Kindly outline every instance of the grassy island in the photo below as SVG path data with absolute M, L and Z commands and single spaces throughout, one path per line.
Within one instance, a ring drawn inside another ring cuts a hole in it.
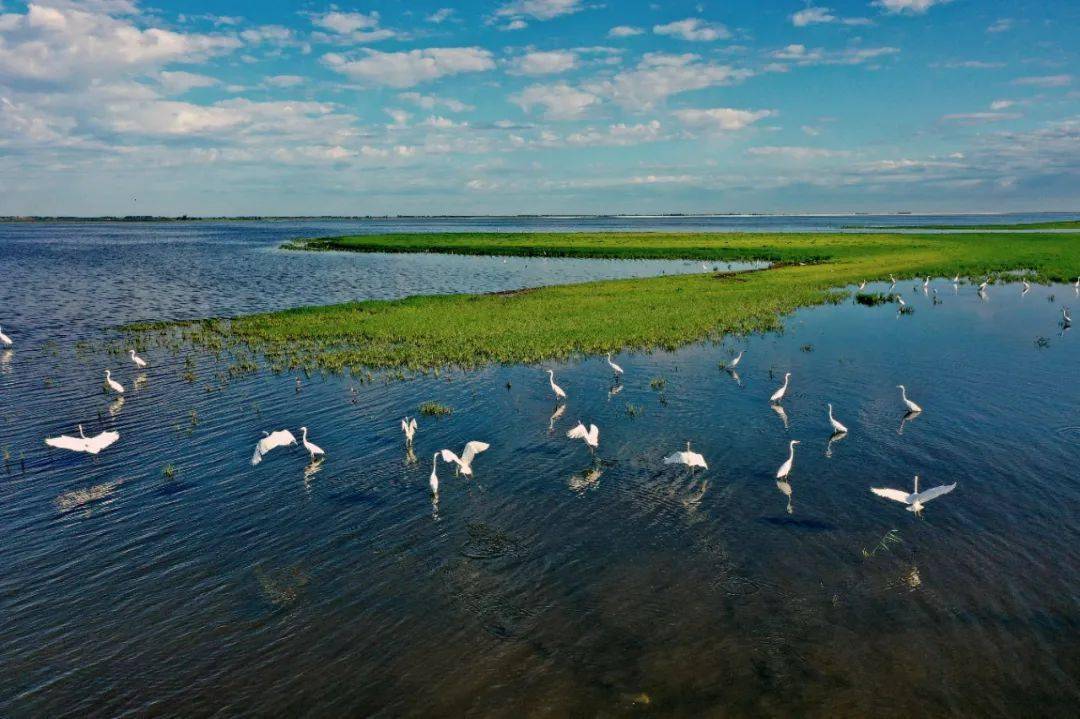
M 978 277 L 1023 269 L 1041 281 L 1064 281 L 1080 275 L 1080 233 L 1031 234 L 994 232 L 953 234 L 687 233 L 407 234 L 330 238 L 306 241 L 306 249 L 370 252 L 410 252 L 598 258 L 660 258 L 714 261 L 766 260 L 774 264 L 770 269 L 727 275 L 708 272 L 544 287 L 505 293 L 420 296 L 391 301 L 366 301 L 172 325 L 140 325 L 128 329 L 146 335 L 181 331 L 189 341 L 211 347 L 243 346 L 266 356 L 273 366 L 331 370 L 396 368 L 416 371 L 448 366 L 472 367 L 490 363 L 519 363 L 623 349 L 671 348 L 697 340 L 777 328 L 782 316 L 798 308 L 837 300 L 848 295 L 844 288 L 860 281 L 928 275 Z

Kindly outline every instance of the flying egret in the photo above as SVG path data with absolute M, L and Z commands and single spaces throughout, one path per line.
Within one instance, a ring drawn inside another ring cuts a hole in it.
M 577 425 L 567 432 L 567 437 L 573 439 L 583 439 L 586 444 L 591 450 L 595 450 L 598 446 L 599 438 L 599 429 L 595 424 L 591 424 L 587 430 L 583 423 L 579 421 Z
M 317 456 L 326 455 L 324 450 L 307 439 L 307 430 L 306 426 L 300 427 L 302 434 L 302 446 L 309 452 L 312 463 L 315 461 Z
M 140 368 L 144 368 L 147 366 L 147 362 L 142 358 L 137 355 L 134 349 L 129 349 L 129 355 L 131 359 L 136 366 Z
M 466 444 L 460 457 L 450 450 L 446 449 L 441 450 L 441 455 L 444 462 L 457 464 L 457 471 L 467 476 L 472 476 L 472 468 L 471 464 L 476 455 L 489 449 L 490 445 L 486 443 L 478 441 L 471 441 Z
M 92 437 L 86 437 L 81 424 L 78 424 L 79 437 L 64 435 L 45 439 L 45 444 L 52 447 L 87 453 L 95 455 L 115 442 L 119 439 L 119 433 L 114 431 L 106 431 Z
M 107 369 L 105 372 L 105 382 L 108 387 L 112 390 L 120 394 L 124 394 L 124 388 L 120 383 L 116 381 L 111 378 L 111 371 Z
M 567 395 L 561 387 L 555 383 L 553 370 L 549 369 L 548 371 L 549 377 L 549 383 L 552 389 L 555 394 L 557 399 L 565 399 Z
M 741 350 L 737 356 L 729 363 L 724 367 L 729 371 L 734 372 L 735 368 L 739 365 L 743 357 L 745 350 Z
M 290 431 L 286 430 L 282 430 L 269 433 L 263 432 L 264 437 L 258 442 L 251 460 L 252 466 L 257 465 L 261 462 L 264 455 L 273 449 L 283 446 L 294 445 L 297 443 L 296 439 Z
M 690 467 L 700 467 L 704 469 L 709 469 L 703 455 L 690 451 L 690 442 L 685 443 L 687 447 L 686 451 L 676 452 L 664 458 L 664 464 L 684 464 Z
M 401 428 L 406 438 L 407 445 L 411 445 L 418 426 L 415 418 L 404 417 L 401 421 Z
M 957 486 L 956 482 L 950 485 L 941 485 L 924 491 L 920 493 L 918 489 L 918 474 L 914 479 L 914 491 L 910 494 L 902 490 L 887 488 L 871 488 L 872 492 L 879 496 L 907 504 L 907 510 L 920 515 L 925 503 L 929 501 L 952 491 Z
M 848 428 L 833 417 L 833 407 L 830 402 L 828 405 L 828 418 L 833 430 L 834 434 L 848 433 Z
M 923 411 L 921 406 L 907 398 L 906 393 L 906 388 L 902 385 L 898 385 L 897 388 L 901 389 L 902 395 L 902 400 L 910 412 L 915 413 L 919 413 Z
M 1062 310 L 1063 321 L 1065 326 L 1067 327 L 1071 326 L 1071 316 L 1069 307 L 1063 307 Z
M 770 402 L 775 403 L 781 402 L 785 395 L 788 389 L 791 372 L 786 372 L 784 378 L 784 384 L 772 394 L 770 398 Z
M 11 338 L 0 330 L 0 343 L 2 343 L 6 346 L 10 346 L 14 343 Z
M 438 490 L 439 482 L 436 470 L 439 456 L 439 452 L 433 453 L 433 464 L 431 473 L 429 479 L 429 485 L 433 496 L 438 497 Z
M 612 361 L 612 355 L 609 351 L 607 354 L 607 362 L 615 374 L 616 376 L 621 375 L 625 372 L 622 367 Z
M 789 457 L 780 467 L 777 472 L 776 477 L 778 480 L 782 479 L 786 479 L 792 469 L 794 456 L 794 449 L 795 445 L 801 442 L 798 440 L 791 440 L 789 443 Z

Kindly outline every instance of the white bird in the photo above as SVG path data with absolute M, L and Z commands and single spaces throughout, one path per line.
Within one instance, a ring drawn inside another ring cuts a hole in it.
M 742 350 L 731 362 L 726 365 L 725 369 L 730 371 L 734 371 L 741 361 L 743 357 L 745 350 Z
M 309 452 L 312 463 L 314 462 L 317 456 L 326 455 L 324 450 L 307 439 L 307 430 L 306 426 L 300 427 L 302 434 L 302 441 L 303 447 Z
M 895 285 L 897 281 L 893 274 L 889 273 L 889 278 L 892 284 Z
M 64 435 L 45 439 L 45 444 L 52 447 L 87 453 L 95 455 L 115 442 L 119 439 L 119 433 L 114 431 L 106 431 L 92 437 L 86 437 L 81 424 L 78 425 L 79 437 Z
M 555 383 L 553 370 L 548 369 L 549 378 L 549 382 L 552 389 L 558 399 L 566 399 L 566 393 L 560 386 Z
M 401 421 L 401 428 L 406 438 L 406 443 L 411 445 L 418 426 L 415 418 L 404 417 Z
M 925 503 L 950 492 L 958 485 L 955 484 L 937 486 L 920 493 L 918 489 L 918 474 L 914 480 L 914 491 L 910 494 L 902 490 L 887 488 L 871 488 L 872 492 L 879 496 L 903 503 L 908 505 L 907 510 L 920 515 Z
M 619 365 L 613 362 L 611 353 L 607 353 L 607 362 L 613 371 L 617 375 L 622 375 L 624 372 L 623 368 Z
M 281 430 L 270 433 L 263 432 L 264 436 L 257 444 L 251 462 L 252 466 L 257 465 L 261 462 L 264 455 L 273 449 L 283 446 L 293 445 L 297 443 L 293 434 L 287 430 Z
M 459 472 L 467 476 L 472 476 L 472 470 L 471 464 L 476 455 L 489 449 L 490 445 L 486 443 L 478 441 L 471 441 L 466 444 L 460 457 L 450 450 L 446 449 L 441 450 L 441 455 L 444 462 L 457 464 Z
M 135 349 L 130 349 L 129 354 L 131 359 L 136 366 L 140 368 L 144 368 L 147 366 L 147 362 L 143 359 L 136 355 Z
M 959 274 L 958 274 L 954 276 L 953 282 L 954 286 L 955 284 L 959 284 L 960 278 Z
M 688 441 L 686 445 L 687 447 L 686 451 L 676 452 L 664 458 L 664 464 L 684 464 L 690 467 L 700 467 L 704 469 L 709 469 L 703 455 L 690 451 L 690 442 Z
M 1075 289 L 1080 289 L 1080 276 L 1078 276 L 1076 281 L 1073 285 Z
M 988 285 L 988 281 L 984 281 L 978 286 L 978 291 L 981 293 L 986 291 Z
M 108 387 L 114 391 L 120 394 L 124 394 L 124 389 L 122 385 L 118 382 L 112 379 L 110 370 L 107 369 L 105 372 L 105 382 Z
M 926 276 L 923 285 L 924 289 L 929 287 L 930 283 L 930 276 Z
M 833 417 L 833 407 L 830 402 L 828 405 L 828 418 L 833 430 L 834 434 L 846 433 L 848 432 L 848 428 Z
M 0 343 L 2 343 L 6 346 L 10 346 L 14 343 L 11 338 L 0 330 Z
M 864 279 L 858 286 L 859 290 L 861 290 L 865 289 L 867 283 Z
M 910 412 L 917 413 L 923 411 L 921 406 L 907 398 L 906 393 L 906 388 L 902 385 L 898 385 L 897 388 L 901 389 L 902 395 L 902 400 Z
M 1071 326 L 1071 316 L 1069 307 L 1063 307 L 1062 310 L 1063 321 L 1066 326 Z
M 898 294 L 894 296 L 901 307 L 906 306 L 906 303 L 904 299 Z
M 1030 285 L 1028 281 L 1025 279 L 1022 280 L 1023 289 L 1023 293 L 1027 293 L 1030 289 Z
M 429 479 L 429 484 L 432 494 L 437 497 L 438 495 L 438 490 L 439 482 L 436 470 L 438 458 L 439 458 L 439 452 L 433 453 L 433 464 L 431 473 Z
M 787 372 L 784 377 L 784 384 L 772 394 L 770 398 L 770 402 L 779 403 L 786 394 L 789 384 L 791 373 Z
M 573 439 L 583 439 L 587 445 L 592 449 L 597 449 L 599 440 L 599 429 L 595 424 L 591 424 L 587 430 L 583 423 L 579 421 L 577 425 L 567 432 L 567 437 Z
M 776 477 L 778 479 L 785 479 L 792 469 L 794 456 L 794 446 L 801 442 L 798 440 L 791 440 L 789 443 L 789 457 L 780 467 L 777 472 Z

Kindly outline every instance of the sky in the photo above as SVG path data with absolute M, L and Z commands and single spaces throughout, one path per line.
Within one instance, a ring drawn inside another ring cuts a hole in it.
M 898 211 L 930 212 L 1080 210 L 1080 4 L 1074 0 L 893 0 L 655 3 L 620 0 L 537 0 L 373 2 L 50 0 L 29 3 L 0 0 L 0 215 L 221 215 L 809 212 Z

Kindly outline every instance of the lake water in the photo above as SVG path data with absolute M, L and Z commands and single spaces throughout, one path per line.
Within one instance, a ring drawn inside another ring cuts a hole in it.
M 603 357 L 551 364 L 570 398 L 558 418 L 543 366 L 499 367 L 391 382 L 262 373 L 221 383 L 227 361 L 195 353 L 148 352 L 151 367 L 141 374 L 126 360 L 75 343 L 103 338 L 116 323 L 140 319 L 195 317 L 426 292 L 491 291 L 562 281 L 700 270 L 699 263 L 586 261 L 286 252 L 275 249 L 283 239 L 372 229 L 370 222 L 322 223 L 54 224 L 0 225 L 0 326 L 17 344 L 0 355 L 0 527 L 6 548 L 0 555 L 0 716 L 233 715 L 811 715 L 1072 715 L 1080 698 L 1080 390 L 1080 336 L 1059 326 L 1062 305 L 1080 306 L 1073 287 L 996 285 L 981 299 L 971 286 L 935 281 L 938 299 L 909 283 L 898 286 L 915 313 L 847 304 L 803 310 L 785 319 L 785 332 L 615 358 L 627 371 L 617 386 Z M 475 439 L 492 443 L 467 481 L 440 463 L 441 499 L 434 507 L 427 488 L 433 452 Z M 249 460 L 262 431 L 303 426 L 329 457 L 312 472 L 302 449 L 275 450 L 256 468 Z M 922 519 L 867 491 L 871 485 L 907 489 L 916 473 L 926 487 L 957 482 L 957 490 L 928 504 Z M 46 448 L 43 437 L 73 432 L 80 421 L 88 433 L 115 428 L 122 439 L 94 458 Z M 447 419 L 420 418 L 413 462 L 396 423 L 429 399 L 454 408 Z M 597 457 L 563 435 L 579 418 L 601 427 Z M 689 440 L 710 468 L 693 473 L 661 464 Z M 784 420 L 766 401 L 787 370 L 793 374 Z M 121 405 L 100 390 L 106 366 L 129 388 Z M 787 487 L 774 481 L 791 439 L 801 440 Z M 896 385 L 903 383 L 925 412 L 906 421 Z M 851 433 L 830 445 L 827 401 Z M 745 347 L 738 380 L 717 365 Z

